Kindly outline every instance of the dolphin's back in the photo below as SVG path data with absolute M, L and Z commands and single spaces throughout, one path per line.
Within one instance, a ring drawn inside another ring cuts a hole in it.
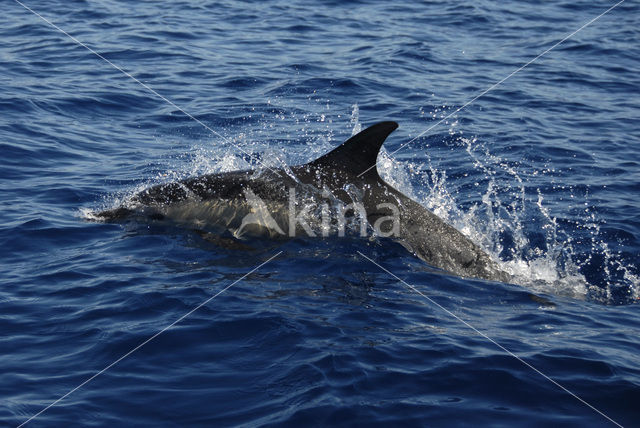
M 379 152 L 385 140 L 399 125 L 389 121 L 376 124 L 353 136 L 332 151 L 308 163 L 286 169 L 271 169 L 260 172 L 248 171 L 237 171 L 219 174 L 212 174 L 154 186 L 135 195 L 126 206 L 98 213 L 96 217 L 109 221 L 134 216 L 144 216 L 157 219 L 167 217 L 178 221 L 209 225 L 221 224 L 226 227 L 243 229 L 250 222 L 254 223 L 264 209 L 275 210 L 283 221 L 288 219 L 291 231 L 291 190 L 295 190 L 297 196 L 304 194 L 317 205 L 322 203 L 326 191 L 346 205 L 362 203 L 367 222 L 375 229 L 381 224 L 381 232 L 395 231 L 381 236 L 393 236 L 417 256 L 433 266 L 459 276 L 508 281 L 508 275 L 500 270 L 487 254 L 464 235 L 424 207 L 387 184 L 379 175 L 376 165 Z M 259 206 L 247 199 L 247 195 L 264 203 Z M 397 231 L 393 223 L 392 217 L 398 221 Z M 274 222 L 265 222 L 273 229 Z

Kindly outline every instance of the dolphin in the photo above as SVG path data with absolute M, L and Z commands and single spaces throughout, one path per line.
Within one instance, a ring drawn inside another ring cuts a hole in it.
M 356 227 L 359 219 L 361 234 L 372 229 L 375 234 L 397 240 L 412 253 L 431 266 L 457 276 L 507 282 L 511 279 L 510 275 L 500 269 L 492 258 L 463 234 L 430 211 L 388 184 L 380 177 L 376 165 L 378 154 L 385 140 L 398 126 L 397 122 L 385 121 L 371 126 L 352 137 L 330 152 L 306 164 L 276 169 L 234 171 L 200 176 L 151 187 L 133 196 L 126 204 L 114 209 L 99 212 L 94 216 L 101 221 L 116 221 L 128 218 L 165 219 L 197 227 L 231 232 L 237 239 L 252 235 L 285 236 L 342 234 L 347 226 Z

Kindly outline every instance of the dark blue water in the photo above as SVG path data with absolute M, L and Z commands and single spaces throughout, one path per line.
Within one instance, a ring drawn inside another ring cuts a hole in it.
M 638 3 L 627 1 L 460 111 L 454 111 L 614 4 L 600 1 L 520 2 L 287 2 L 210 1 L 194 2 L 56 1 L 27 0 L 27 5 L 172 102 L 161 99 L 13 1 L 6 0 L 0 22 L 0 421 L 14 427 L 42 411 L 28 426 L 272 426 L 276 425 L 537 426 L 637 426 L 640 422 L 640 305 L 640 126 L 640 40 Z M 513 285 L 440 275 L 392 241 L 344 238 L 246 242 L 252 248 L 240 250 L 213 244 L 192 231 L 164 224 L 106 224 L 90 221 L 92 211 L 113 206 L 148 185 L 202 173 L 305 162 L 332 149 L 358 129 L 381 120 L 397 120 L 401 127 L 388 139 L 378 167 L 388 181 L 450 222 L 491 253 L 517 279 Z M 79 385 L 241 277 L 235 285 L 78 389 Z M 423 293 L 425 298 L 357 253 L 366 255 Z M 450 114 L 447 119 L 393 155 L 394 151 Z M 548 379 L 490 341 L 487 336 L 538 370 Z M 250 275 L 242 277 L 280 251 L 280 255 Z

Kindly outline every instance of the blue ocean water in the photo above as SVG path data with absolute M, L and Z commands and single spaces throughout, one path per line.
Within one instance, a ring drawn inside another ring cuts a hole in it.
M 615 4 L 610 2 L 446 1 L 419 2 L 353 1 L 237 1 L 165 2 L 9 0 L 0 17 L 0 284 L 0 420 L 4 426 L 55 426 L 355 426 L 632 426 L 640 424 L 640 313 L 640 127 L 640 37 L 638 4 L 627 0 L 514 75 L 510 74 Z M 249 242 L 251 249 L 224 248 L 178 226 L 136 222 L 108 224 L 91 221 L 91 212 L 111 207 L 149 185 L 203 173 L 306 162 L 332 149 L 360 128 L 382 120 L 396 120 L 401 126 L 387 141 L 377 167 L 388 181 L 470 236 L 517 279 L 512 284 L 457 278 L 435 272 L 395 242 L 354 238 L 303 239 Z M 399 281 L 357 253 L 366 255 L 407 283 Z M 187 313 L 232 284 L 230 288 L 181 320 Z M 512 75 L 480 98 L 473 98 Z M 282 254 L 247 275 L 281 250 Z M 100 53 L 102 60 L 76 41 Z

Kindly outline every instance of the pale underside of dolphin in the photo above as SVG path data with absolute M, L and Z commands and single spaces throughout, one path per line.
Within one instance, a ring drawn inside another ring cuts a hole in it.
M 242 237 L 265 233 L 272 237 L 341 234 L 346 224 L 361 218 L 364 224 L 377 235 L 395 239 L 418 257 L 434 267 L 458 276 L 509 282 L 510 276 L 499 268 L 490 256 L 460 232 L 427 209 L 387 184 L 379 175 L 375 166 L 380 149 L 387 136 L 399 126 L 394 122 L 381 122 L 366 129 L 351 138 L 329 153 L 304 165 L 258 171 L 237 171 L 206 175 L 151 187 L 135 195 L 127 204 L 115 209 L 99 212 L 96 217 L 105 221 L 142 217 L 158 220 L 165 219 L 194 226 L 199 229 L 228 230 L 237 237 Z

